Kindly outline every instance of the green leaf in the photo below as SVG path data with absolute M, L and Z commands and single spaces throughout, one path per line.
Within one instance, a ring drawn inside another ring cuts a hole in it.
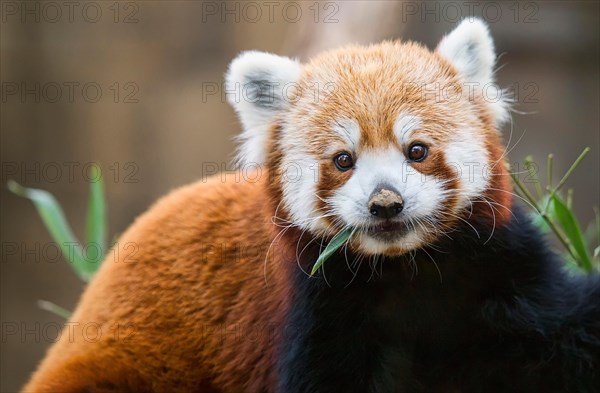
M 106 252 L 106 206 L 104 196 L 104 188 L 100 168 L 94 164 L 92 168 L 90 187 L 90 197 L 88 207 L 86 225 L 86 239 L 88 248 L 93 245 L 98 251 L 98 255 L 94 257 L 95 266 L 98 267 Z M 86 256 L 90 257 L 91 252 Z
M 13 180 L 8 180 L 8 186 L 9 190 L 18 195 L 32 201 L 50 234 L 53 239 L 59 246 L 63 254 L 70 262 L 75 271 L 82 280 L 88 281 L 95 269 L 94 265 L 87 262 L 84 257 L 81 243 L 77 240 L 65 218 L 63 211 L 54 197 L 48 192 L 40 189 L 26 188 L 22 186 Z
M 329 242 L 324 251 L 320 254 L 311 271 L 310 275 L 313 276 L 323 264 L 323 263 L 347 241 L 353 232 L 352 229 L 347 229 L 340 232 Z
M 578 258 L 579 265 L 587 272 L 591 272 L 593 268 L 592 262 L 587 250 L 587 246 L 586 241 L 576 218 L 572 212 L 560 198 L 555 193 L 552 197 L 553 206 L 555 210 L 556 219 L 560 224 L 569 240 L 570 245 L 572 246 Z

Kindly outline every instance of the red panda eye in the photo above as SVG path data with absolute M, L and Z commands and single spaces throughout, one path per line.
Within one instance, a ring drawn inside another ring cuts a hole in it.
M 352 157 L 347 153 L 341 153 L 334 157 L 334 163 L 337 169 L 341 171 L 346 171 L 352 168 L 354 164 L 353 161 Z
M 418 162 L 422 161 L 426 158 L 428 150 L 427 147 L 421 144 L 413 144 L 409 149 L 408 157 L 411 161 Z

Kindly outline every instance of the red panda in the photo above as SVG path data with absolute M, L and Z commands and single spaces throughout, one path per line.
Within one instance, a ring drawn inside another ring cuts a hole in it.
M 484 87 L 493 85 L 494 45 L 484 22 L 466 19 L 432 51 L 416 43 L 386 42 L 369 46 L 350 46 L 321 54 L 304 65 L 293 59 L 257 52 L 245 52 L 232 62 L 226 76 L 228 96 L 242 123 L 238 165 L 254 169 L 254 181 L 240 181 L 236 173 L 176 189 L 135 221 L 118 242 L 138 245 L 134 261 L 107 259 L 84 293 L 60 340 L 51 348 L 23 392 L 47 392 L 509 392 L 598 391 L 600 346 L 600 282 L 598 277 L 569 277 L 514 200 L 499 128 L 508 118 L 507 101 L 487 99 Z M 351 230 L 349 241 L 325 262 L 314 277 L 308 274 L 323 248 L 338 232 Z M 102 334 L 89 338 L 85 330 L 91 323 Z

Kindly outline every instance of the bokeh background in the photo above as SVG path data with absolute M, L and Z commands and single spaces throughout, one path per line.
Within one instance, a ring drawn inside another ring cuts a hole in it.
M 0 388 L 2 392 L 18 391 L 52 342 L 62 319 L 35 306 L 38 299 L 50 300 L 72 311 L 84 286 L 64 260 L 55 258 L 47 244 L 52 242 L 31 203 L 10 193 L 5 186 L 7 179 L 15 179 L 23 185 L 50 190 L 62 204 L 75 232 L 83 238 L 88 191 L 87 175 L 90 162 L 99 162 L 105 179 L 111 237 L 119 234 L 158 197 L 203 175 L 203 164 L 210 162 L 228 167 L 234 148 L 233 137 L 240 130 L 234 113 L 222 96 L 222 77 L 230 60 L 241 50 L 258 49 L 307 59 L 320 50 L 351 42 L 366 43 L 387 39 L 418 40 L 432 48 L 460 19 L 473 15 L 488 20 L 499 54 L 498 83 L 516 91 L 510 157 L 515 164 L 531 153 L 540 163 L 542 177 L 547 153 L 556 155 L 556 173 L 563 173 L 586 145 L 593 149 L 567 185 L 575 189 L 576 212 L 583 222 L 589 222 L 599 198 L 599 6 L 597 1 L 507 2 L 315 1 L 227 2 L 195 1 L 81 1 L 68 6 L 61 2 L 1 1 L 0 74 L 2 86 L 0 131 L 2 168 L 0 198 L 2 255 L 1 274 L 1 314 L 2 326 Z M 506 142 L 511 131 L 508 125 L 505 130 Z

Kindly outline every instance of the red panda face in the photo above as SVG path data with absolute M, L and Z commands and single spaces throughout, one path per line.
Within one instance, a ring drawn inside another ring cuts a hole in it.
M 323 54 L 304 66 L 286 58 L 252 52 L 244 54 L 233 62 L 228 75 L 228 91 L 246 86 L 246 101 L 233 102 L 246 128 L 242 136 L 242 163 L 264 163 L 274 168 L 281 188 L 282 208 L 292 223 L 318 236 L 332 236 L 344 229 L 353 230 L 351 245 L 362 254 L 389 255 L 402 254 L 432 242 L 449 231 L 478 203 L 492 203 L 485 197 L 492 187 L 502 187 L 494 177 L 502 175 L 503 164 L 497 126 L 507 115 L 502 100 L 491 102 L 482 94 L 490 86 L 495 55 L 491 39 L 484 23 L 465 21 L 432 52 L 416 44 L 384 43 L 368 47 L 349 47 Z

